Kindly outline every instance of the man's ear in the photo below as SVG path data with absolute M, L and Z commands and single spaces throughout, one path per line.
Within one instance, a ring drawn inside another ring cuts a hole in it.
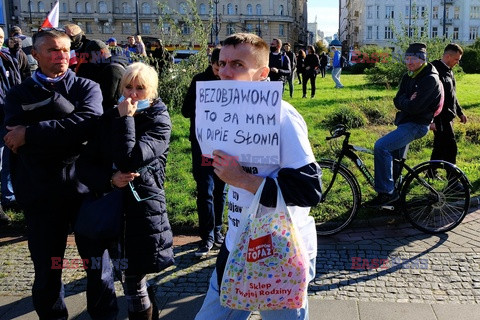
M 268 75 L 269 75 L 270 69 L 269 67 L 263 67 L 261 70 L 261 72 L 260 77 L 262 81 L 266 79 L 267 79 Z
M 33 58 L 35 58 L 38 62 L 37 56 L 38 58 L 38 54 L 37 52 L 33 47 L 31 50 L 31 54 Z

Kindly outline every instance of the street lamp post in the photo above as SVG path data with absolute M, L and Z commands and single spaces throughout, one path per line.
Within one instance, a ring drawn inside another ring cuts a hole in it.
M 218 24 L 218 6 L 219 0 L 214 0 L 215 6 L 215 45 L 217 45 L 219 44 L 218 33 L 219 35 Z
M 408 33 L 408 37 L 411 37 L 411 25 L 412 9 L 412 1 L 410 0 L 409 9 L 409 22 Z
M 30 1 L 28 2 L 29 10 L 29 20 L 31 26 L 32 23 L 32 1 Z
M 136 13 L 136 34 L 138 35 L 140 34 L 139 25 L 139 11 L 138 0 L 135 1 Z

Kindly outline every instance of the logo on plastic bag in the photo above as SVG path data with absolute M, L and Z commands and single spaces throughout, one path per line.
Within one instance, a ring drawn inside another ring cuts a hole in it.
M 247 262 L 255 262 L 266 258 L 273 255 L 273 251 L 272 237 L 270 233 L 266 235 L 255 239 L 250 239 L 248 246 L 247 259 L 246 257 Z

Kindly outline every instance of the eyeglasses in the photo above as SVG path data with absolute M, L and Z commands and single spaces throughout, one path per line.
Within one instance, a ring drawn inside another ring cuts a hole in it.
M 157 196 L 157 194 L 145 198 L 141 198 L 137 191 L 136 191 L 132 182 L 133 181 L 129 182 L 129 186 L 135 199 L 138 201 L 136 202 L 140 202 L 151 199 Z M 143 167 L 136 171 L 139 173 L 143 172 L 148 169 L 155 169 L 151 166 L 147 166 Z

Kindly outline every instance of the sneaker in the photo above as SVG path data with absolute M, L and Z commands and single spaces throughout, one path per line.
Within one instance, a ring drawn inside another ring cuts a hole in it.
M 224 236 L 220 233 L 222 232 L 219 232 L 215 234 L 214 246 L 215 245 L 217 247 L 221 247 L 223 245 L 224 241 Z
M 380 193 L 373 199 L 365 203 L 365 207 L 374 208 L 376 208 L 392 204 L 399 199 L 399 196 L 397 192 L 392 193 L 394 194 Z
M 0 205 L 0 225 L 5 225 L 9 224 L 11 220 L 9 216 L 5 214 L 5 213 L 1 207 Z
M 206 244 L 202 242 L 196 252 L 195 251 L 195 256 L 199 257 L 206 256 L 212 248 L 214 246 L 211 244 Z

